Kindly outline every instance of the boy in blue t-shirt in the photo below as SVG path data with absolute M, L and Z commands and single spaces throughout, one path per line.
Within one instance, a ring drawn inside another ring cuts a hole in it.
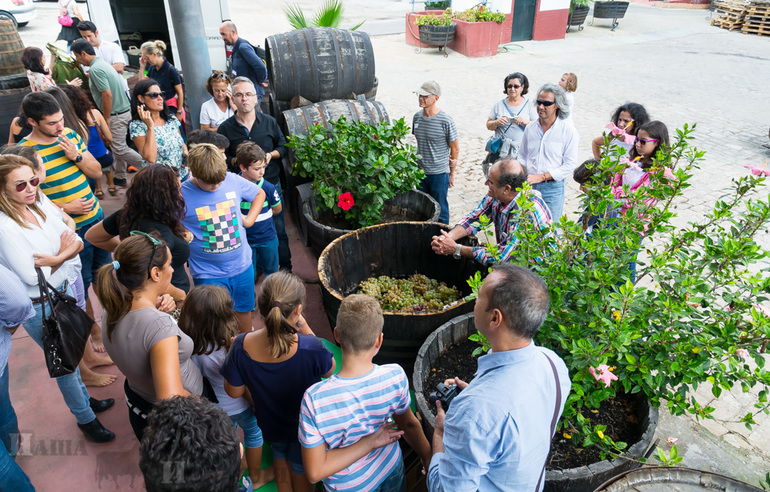
M 182 183 L 181 192 L 186 204 L 186 213 L 182 224 L 194 235 L 190 247 L 189 266 L 195 285 L 209 284 L 220 285 L 228 291 L 232 299 L 239 330 L 244 333 L 252 330 L 251 314 L 255 306 L 254 274 L 251 262 L 251 251 L 244 243 L 244 228 L 253 225 L 265 199 L 265 192 L 253 183 L 235 174 L 227 172 L 225 156 L 212 144 L 202 143 L 189 150 L 189 168 L 192 178 Z M 240 206 L 242 201 L 250 202 L 252 208 L 246 216 L 242 216 Z
M 261 271 L 266 276 L 278 271 L 279 267 L 278 244 L 278 238 L 272 217 L 282 211 L 280 197 L 274 185 L 264 179 L 265 170 L 270 158 L 270 154 L 266 154 L 257 144 L 251 141 L 245 141 L 236 148 L 236 161 L 239 165 L 242 177 L 260 187 L 266 193 L 266 199 L 263 204 L 254 224 L 246 229 L 248 243 L 252 250 L 252 264 L 256 277 Z M 244 215 L 249 214 L 252 204 L 244 200 L 241 204 L 241 210 Z
M 355 294 L 345 298 L 340 305 L 334 334 L 342 349 L 342 362 L 340 371 L 326 380 L 315 384 L 306 390 L 301 407 L 299 438 L 302 449 L 303 465 L 308 478 L 312 483 L 323 479 L 325 490 L 388 491 L 406 490 L 403 460 L 398 442 L 401 434 L 420 457 L 424 468 L 428 470 L 431 458 L 431 448 L 416 418 L 410 408 L 409 382 L 404 371 L 398 364 L 375 365 L 372 361 L 382 344 L 384 319 L 379 302 L 370 296 Z M 399 429 L 394 431 L 391 416 Z

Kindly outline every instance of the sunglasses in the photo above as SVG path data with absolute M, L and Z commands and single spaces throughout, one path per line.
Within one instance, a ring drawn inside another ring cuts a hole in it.
M 151 276 L 151 270 L 153 263 L 154 257 L 156 253 L 157 247 L 163 244 L 160 240 L 142 231 L 135 230 L 130 232 L 130 236 L 143 236 L 152 241 L 153 247 L 149 262 L 147 269 L 147 275 L 149 279 Z
M 161 92 L 149 92 L 144 94 L 145 97 L 148 97 L 154 99 L 159 97 L 163 97 L 165 96 L 165 92 L 163 91 L 159 91 Z
M 15 190 L 18 192 L 22 192 L 26 189 L 28 184 L 32 186 L 34 188 L 38 186 L 40 182 L 40 178 L 38 177 L 34 177 L 27 181 L 22 181 L 15 184 Z
M 212 79 L 221 79 L 225 80 L 229 82 L 229 77 L 226 73 L 222 72 L 213 72 L 211 76 Z
M 506 86 L 509 89 L 513 88 L 514 89 L 518 89 L 522 87 L 522 85 L 510 84 Z
M 642 145 L 646 145 L 646 144 L 655 142 L 659 140 L 660 139 L 646 139 L 638 138 L 637 136 L 637 142 L 641 144 Z
M 555 101 L 547 101 L 537 100 L 536 102 L 539 107 L 541 105 L 545 107 L 549 107 L 554 104 L 555 104 Z

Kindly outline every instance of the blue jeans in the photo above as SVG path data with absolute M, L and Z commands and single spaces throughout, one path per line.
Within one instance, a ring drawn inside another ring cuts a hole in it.
M 405 470 L 402 459 L 399 459 L 398 464 L 391 473 L 380 485 L 370 491 L 371 492 L 406 492 Z
M 89 404 L 89 400 L 90 396 L 85 385 L 81 380 L 79 368 L 72 373 L 55 379 L 66 404 L 74 415 L 79 424 L 86 424 L 93 421 L 96 417 Z M 34 304 L 35 312 L 35 316 L 26 322 L 23 325 L 30 337 L 43 349 L 42 339 L 43 333 L 41 304 Z M 67 287 L 67 294 L 74 297 L 74 293 L 70 287 Z M 46 312 L 49 314 L 50 310 L 46 305 Z
M 261 429 L 259 428 L 257 420 L 250 408 L 247 409 L 236 415 L 230 415 L 230 419 L 243 429 L 244 437 L 244 446 L 247 448 L 260 448 L 263 444 L 263 437 Z
M 438 220 L 440 223 L 449 224 L 449 207 L 447 197 L 449 185 L 449 173 L 440 173 L 442 174 L 427 175 L 422 179 L 418 187 L 419 190 L 429 194 L 439 203 L 441 210 Z
M 286 232 L 285 221 L 285 215 L 283 210 L 285 207 L 285 201 L 283 197 L 282 188 L 279 180 L 277 183 L 273 183 L 281 199 L 282 206 L 282 210 L 279 214 L 273 215 L 273 219 L 277 234 L 278 240 L 278 247 L 279 265 L 280 269 L 292 271 L 291 254 L 288 236 Z
M 303 464 L 301 450 L 301 446 L 297 440 L 292 442 L 274 442 L 270 443 L 272 452 L 274 459 L 287 460 L 289 461 L 292 472 L 299 475 L 305 475 L 304 465 Z
M 85 240 L 84 236 L 89 229 L 104 218 L 103 213 L 97 215 L 97 221 L 88 226 L 82 227 L 76 231 L 78 235 L 83 241 L 84 248 L 79 254 L 82 265 L 81 273 L 83 280 L 84 298 L 88 300 L 88 292 L 90 285 L 95 278 L 100 267 L 111 262 L 112 258 L 110 252 L 96 247 Z
M 256 276 L 257 272 L 261 272 L 266 276 L 277 272 L 279 268 L 279 251 L 278 253 L 279 242 L 277 236 L 265 242 L 257 244 L 248 243 L 252 250 L 252 264 Z
M 553 221 L 557 222 L 562 215 L 565 197 L 565 187 L 564 180 L 559 181 L 553 181 L 543 182 L 532 185 L 533 188 L 541 193 L 543 199 L 549 208 Z

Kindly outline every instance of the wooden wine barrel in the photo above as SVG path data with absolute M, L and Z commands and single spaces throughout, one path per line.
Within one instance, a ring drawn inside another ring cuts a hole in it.
M 5 16 L 0 15 L 0 77 L 22 74 L 26 74 L 26 70 L 22 63 L 22 55 L 25 47 L 12 20 Z
M 26 87 L 16 89 L 4 90 L 0 90 L 0 142 L 4 143 L 8 142 L 11 122 L 17 115 L 23 99 L 31 90 L 28 81 Z M 2 79 L 0 79 L 0 84 L 2 83 Z
M 436 222 L 440 213 L 440 206 L 436 200 L 426 193 L 416 190 L 411 190 L 405 193 L 396 196 L 386 201 L 383 210 L 394 214 L 403 217 L 403 221 Z M 317 256 L 334 240 L 354 230 L 352 229 L 341 229 L 321 223 L 315 199 L 311 193 L 304 192 L 301 196 L 305 197 L 305 201 L 302 203 L 301 214 L 305 224 L 299 226 L 300 231 L 305 231 L 307 238 L 302 242 L 309 244 Z
M 336 316 L 342 299 L 358 290 L 360 282 L 374 276 L 386 275 L 400 278 L 419 273 L 458 288 L 464 297 L 471 292 L 466 280 L 479 271 L 485 272 L 487 268 L 472 259 L 464 258 L 457 260 L 450 256 L 441 256 L 434 253 L 430 246 L 431 238 L 447 227 L 435 222 L 396 222 L 359 229 L 336 239 L 322 253 L 318 263 L 318 271 L 322 286 L 322 296 L 323 304 L 332 326 L 336 325 Z M 418 350 L 428 335 L 445 322 L 460 315 L 472 311 L 475 302 L 462 300 L 450 307 L 438 312 L 384 312 L 383 345 L 374 360 L 378 363 L 399 363 L 411 378 Z
M 595 491 L 614 492 L 660 492 L 675 491 L 684 492 L 715 491 L 748 492 L 761 492 L 762 489 L 723 475 L 701 470 L 680 467 L 645 467 L 620 474 L 600 486 Z
M 284 111 L 283 115 L 285 122 L 284 134 L 289 138 L 299 133 L 308 134 L 307 128 L 316 124 L 320 124 L 330 129 L 330 122 L 338 120 L 340 116 L 344 116 L 347 121 L 353 123 L 362 122 L 374 126 L 382 122 L 390 123 L 390 118 L 382 102 L 344 99 L 333 99 L 310 105 Z
M 373 47 L 368 34 L 362 31 L 353 31 L 323 27 L 296 30 L 271 36 L 266 39 L 267 68 L 270 82 L 275 91 L 276 100 L 289 101 L 296 95 L 300 95 L 313 102 L 341 98 L 350 93 L 363 94 L 373 88 L 375 76 L 375 63 Z

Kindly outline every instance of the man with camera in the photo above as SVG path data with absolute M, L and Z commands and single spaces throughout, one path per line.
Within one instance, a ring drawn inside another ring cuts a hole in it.
M 446 413 L 440 397 L 436 403 L 438 411 L 433 439 L 433 456 L 428 473 L 428 487 L 431 492 L 446 491 L 458 492 L 479 490 L 540 491 L 544 485 L 545 465 L 555 427 L 571 387 L 568 371 L 563 361 L 552 351 L 535 345 L 533 339 L 547 316 L 549 308 L 549 291 L 542 279 L 527 269 L 507 263 L 497 264 L 481 286 L 474 310 L 475 326 L 488 339 L 491 349 L 489 353 L 479 358 L 477 374 L 469 384 L 456 378 L 444 384 L 455 384 L 460 393 L 452 400 Z

